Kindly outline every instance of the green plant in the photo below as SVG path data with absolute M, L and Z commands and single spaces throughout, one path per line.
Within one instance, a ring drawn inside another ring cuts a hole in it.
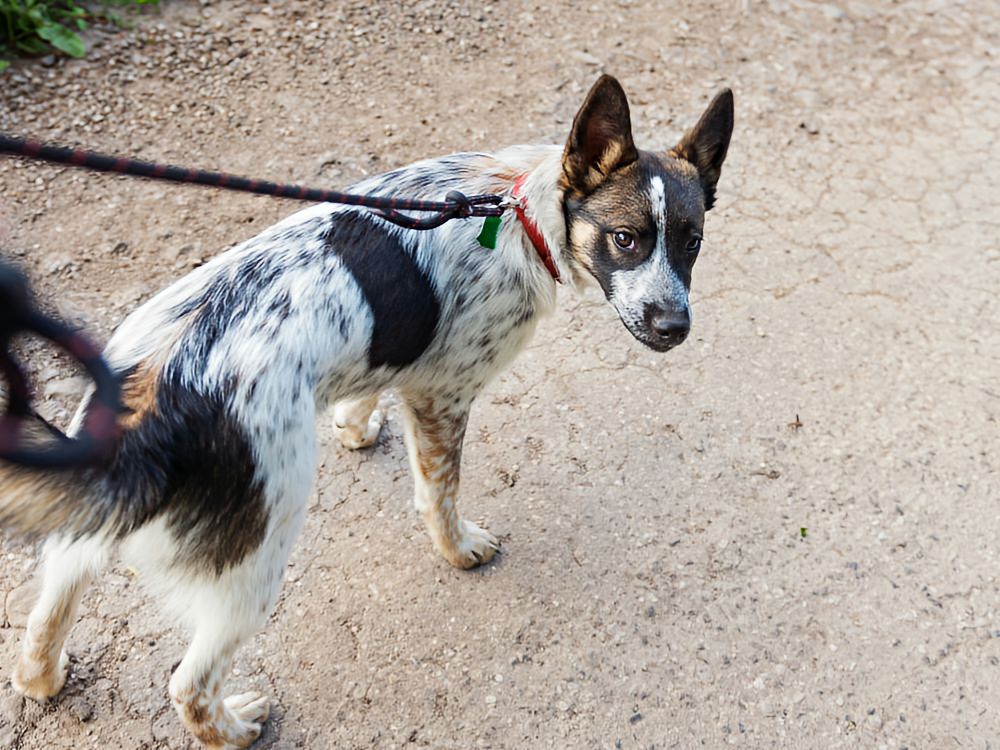
M 77 58 L 82 57 L 86 52 L 85 44 L 77 32 L 85 29 L 92 20 L 106 20 L 120 25 L 120 20 L 117 15 L 108 10 L 108 6 L 145 5 L 155 3 L 159 0 L 102 0 L 96 9 L 72 0 L 0 0 L 0 71 L 10 64 L 5 58 L 9 54 L 17 52 L 32 55 L 44 54 L 56 50 Z

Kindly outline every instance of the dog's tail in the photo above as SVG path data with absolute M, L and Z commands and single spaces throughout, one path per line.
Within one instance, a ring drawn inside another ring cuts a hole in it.
M 156 447 L 136 440 L 136 433 L 148 432 L 157 394 L 159 372 L 149 366 L 133 365 L 113 373 L 122 387 L 122 410 L 118 417 L 119 438 L 104 457 L 91 464 L 71 467 L 38 469 L 0 462 L 0 529 L 30 538 L 37 538 L 57 532 L 75 537 L 99 533 L 118 534 L 142 524 L 163 494 L 162 467 L 148 460 L 150 453 L 156 454 Z M 48 448 L 55 441 L 69 439 L 59 430 L 36 414 L 25 422 L 25 432 L 21 437 L 28 447 Z M 98 407 L 91 393 L 85 396 L 75 421 L 86 425 L 91 408 Z
M 105 524 L 113 514 L 110 509 L 94 502 L 94 491 L 107 471 L 100 467 L 38 469 L 3 463 L 0 467 L 0 526 L 20 535 L 33 538 L 59 531 L 75 535 L 95 531 Z M 24 422 L 22 438 L 28 445 L 44 448 L 56 441 L 69 439 L 59 430 L 35 413 Z
M 122 434 L 104 461 L 81 469 L 41 470 L 9 465 L 0 466 L 0 528 L 31 538 L 56 533 L 72 537 L 95 536 L 121 538 L 164 514 L 173 535 L 186 540 L 188 554 L 220 569 L 242 558 L 266 533 L 268 522 L 264 484 L 259 471 L 257 453 L 250 436 L 232 409 L 234 383 L 197 389 L 185 380 L 182 373 L 146 362 L 133 365 L 116 373 L 122 383 L 122 410 L 117 421 Z M 80 419 L 85 423 L 89 403 L 85 404 Z M 40 435 L 46 429 L 39 423 Z

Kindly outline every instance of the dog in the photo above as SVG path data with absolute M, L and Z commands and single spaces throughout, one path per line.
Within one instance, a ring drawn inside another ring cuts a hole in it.
M 461 153 L 415 164 L 360 182 L 353 192 L 438 199 L 450 191 L 504 194 L 514 209 L 503 214 L 493 250 L 479 245 L 482 219 L 455 220 L 429 232 L 403 229 L 364 209 L 324 204 L 309 207 L 211 260 L 153 297 L 125 319 L 106 346 L 105 357 L 122 384 L 121 437 L 109 459 L 94 467 L 46 473 L 7 466 L 0 481 L 0 525 L 26 536 L 46 536 L 42 593 L 30 616 L 12 686 L 28 698 L 43 701 L 57 695 L 66 680 L 68 659 L 63 647 L 82 593 L 117 548 L 146 585 L 194 633 L 189 648 L 169 680 L 169 697 L 189 731 L 208 748 L 245 748 L 256 740 L 269 713 L 268 699 L 254 692 L 224 697 L 223 685 L 236 649 L 265 623 L 276 601 L 290 550 L 303 523 L 317 462 L 316 413 L 332 403 L 336 435 L 349 448 L 371 446 L 382 428 L 379 393 L 392 388 L 401 400 L 417 509 L 437 550 L 452 566 L 469 568 L 489 562 L 500 546 L 492 534 L 460 516 L 457 507 L 461 450 L 470 405 L 482 388 L 526 345 L 540 317 L 553 309 L 558 282 L 575 288 L 598 284 L 631 335 L 661 353 L 685 341 L 691 322 L 688 300 L 691 272 L 701 246 L 705 212 L 711 208 L 733 129 L 733 93 L 724 89 L 674 148 L 665 153 L 639 151 L 633 143 L 628 102 L 620 83 L 606 75 L 594 84 L 577 114 L 565 146 L 516 146 L 494 153 Z M 78 430 L 91 403 L 86 394 L 69 431 Z

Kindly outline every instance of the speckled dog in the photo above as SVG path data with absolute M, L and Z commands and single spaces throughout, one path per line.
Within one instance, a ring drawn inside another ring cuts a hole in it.
M 255 693 L 223 697 L 223 686 L 236 648 L 264 624 L 275 602 L 292 544 L 302 525 L 317 462 L 316 412 L 332 402 L 338 437 L 350 448 L 372 445 L 383 421 L 377 407 L 380 391 L 393 387 L 404 405 L 408 451 L 415 482 L 415 504 L 438 551 L 453 565 L 466 569 L 491 560 L 499 545 L 491 534 L 458 515 L 460 451 L 471 402 L 486 383 L 526 344 L 540 316 L 553 309 L 558 280 L 577 286 L 596 279 L 631 334 L 654 350 L 665 351 L 682 342 L 689 331 L 688 287 L 733 126 L 733 102 L 728 89 L 717 96 L 694 128 L 668 153 L 639 152 L 633 144 L 627 100 L 617 80 L 604 76 L 593 87 L 576 117 L 566 147 L 525 146 L 488 154 L 459 154 L 420 163 L 359 183 L 353 191 L 439 199 L 449 191 L 507 194 L 517 209 L 505 213 L 492 251 L 477 244 L 483 220 L 460 220 L 426 232 L 400 229 L 368 211 L 324 204 L 303 211 L 222 254 L 152 298 L 123 321 L 105 352 L 124 387 L 123 437 L 107 465 L 82 471 L 42 474 L 7 467 L 0 486 L 0 522 L 24 534 L 47 534 L 43 591 L 32 613 L 12 685 L 26 696 L 42 701 L 58 693 L 66 680 L 65 640 L 83 591 L 116 546 L 149 587 L 194 632 L 190 648 L 170 679 L 169 694 L 185 725 L 209 748 L 243 748 L 255 741 L 268 714 L 268 699 Z M 75 424 L 89 407 L 85 397 Z

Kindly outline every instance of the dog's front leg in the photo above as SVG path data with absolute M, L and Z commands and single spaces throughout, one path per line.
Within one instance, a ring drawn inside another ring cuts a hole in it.
M 426 394 L 417 395 L 403 393 L 406 419 L 406 440 L 415 486 L 415 506 L 424 519 L 435 547 L 453 566 L 466 569 L 488 562 L 499 549 L 499 542 L 493 535 L 471 522 L 461 518 L 456 507 L 459 484 L 461 449 L 471 402 L 456 403 Z

